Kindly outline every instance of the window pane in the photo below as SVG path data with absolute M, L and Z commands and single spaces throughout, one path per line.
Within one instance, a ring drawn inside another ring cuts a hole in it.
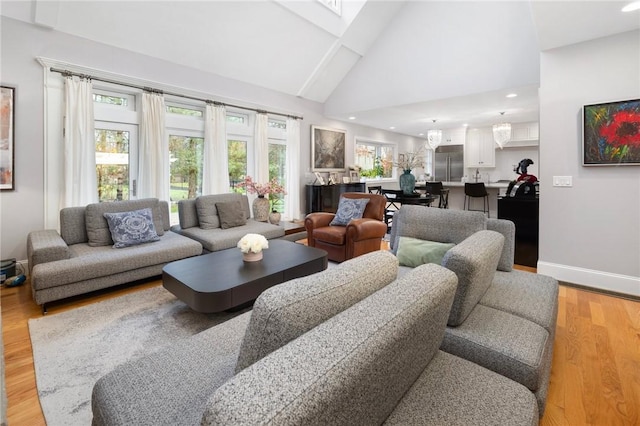
M 247 145 L 246 141 L 238 140 L 228 140 L 228 162 L 229 174 L 230 188 L 232 192 L 245 193 L 245 188 L 236 188 L 237 184 L 243 180 L 247 173 Z
M 382 177 L 383 178 L 389 178 L 393 177 L 393 159 L 394 147 L 390 145 L 368 143 L 357 143 L 355 161 L 356 165 L 360 166 L 360 176 L 368 178 Z
M 200 110 L 181 107 L 175 106 L 167 105 L 167 112 L 171 113 L 176 114 L 191 116 L 202 117 L 204 113 Z
M 105 104 L 121 106 L 125 107 L 128 106 L 128 99 L 124 97 L 111 96 L 100 94 L 93 94 L 93 98 L 94 102 Z
M 96 170 L 97 174 L 98 194 L 99 201 L 129 200 L 129 149 L 130 133 L 126 131 L 102 129 L 95 129 Z
M 204 138 L 190 137 L 178 135 L 170 135 L 169 139 L 170 161 L 170 197 L 173 204 L 180 200 L 194 198 L 202 193 L 202 171 Z
M 227 121 L 233 123 L 244 124 L 245 122 L 245 117 L 243 116 L 237 115 L 233 115 L 227 114 Z
M 268 127 L 275 128 L 279 129 L 286 130 L 286 122 L 280 121 L 269 120 L 268 123 Z
M 285 177 L 286 169 L 286 145 L 280 144 L 269 144 L 269 180 L 276 178 L 280 184 L 286 187 Z M 272 210 L 275 210 L 280 213 L 284 213 L 284 197 L 281 193 L 276 195 L 270 195 L 271 206 Z

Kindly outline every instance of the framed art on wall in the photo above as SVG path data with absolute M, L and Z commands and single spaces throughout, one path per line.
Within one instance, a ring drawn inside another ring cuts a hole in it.
M 311 125 L 311 143 L 312 141 L 311 152 L 312 170 L 324 172 L 341 171 L 345 170 L 345 148 L 346 132 L 342 130 Z
M 0 190 L 13 190 L 15 187 L 14 155 L 15 115 L 15 87 L 11 87 L 3 85 L 0 88 L 1 93 L 0 102 Z
M 611 102 L 587 105 L 583 106 L 583 165 L 588 166 L 621 165 L 640 165 L 640 99 Z

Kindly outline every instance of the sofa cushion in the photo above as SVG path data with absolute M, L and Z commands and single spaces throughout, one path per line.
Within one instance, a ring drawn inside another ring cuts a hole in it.
M 313 275 L 296 279 L 273 287 L 262 293 L 255 302 L 252 317 L 240 350 L 236 371 L 240 371 L 314 327 L 342 311 L 393 281 L 397 275 L 398 261 L 391 253 L 383 251 L 376 251 L 347 261 L 337 266 Z M 375 274 L 370 273 L 375 270 Z
M 332 226 L 345 226 L 353 219 L 359 219 L 363 217 L 363 213 L 370 198 L 352 198 L 340 197 L 339 203 L 337 211 L 333 219 L 330 224 Z
M 132 211 L 147 208 L 152 209 L 153 215 L 153 220 L 156 232 L 161 237 L 164 233 L 164 229 L 163 216 L 160 210 L 158 199 L 154 198 L 146 199 L 96 203 L 87 205 L 85 211 L 85 218 L 88 240 L 88 244 L 93 247 L 114 245 L 107 221 L 103 213 L 111 213 Z
M 483 230 L 475 233 L 448 251 L 443 258 L 442 265 L 456 273 L 458 280 L 458 286 L 456 295 L 447 325 L 454 326 L 462 324 L 473 309 L 483 296 L 491 284 L 496 272 L 496 268 L 501 254 L 504 238 L 501 234 L 494 231 Z
M 480 304 L 514 314 L 534 322 L 543 327 L 554 337 L 557 319 L 558 297 L 559 288 L 557 280 L 548 276 L 524 271 L 514 270 L 510 272 L 496 271 L 492 284 L 481 299 Z
M 221 202 L 239 201 L 240 203 L 246 219 L 250 219 L 250 214 L 248 202 L 246 195 L 234 193 L 227 193 L 223 194 L 217 194 L 200 196 L 196 198 L 195 203 L 199 225 L 201 229 L 213 229 L 221 227 L 216 206 L 216 203 Z
M 255 233 L 263 235 L 268 239 L 283 237 L 285 232 L 283 227 L 263 222 L 259 222 L 252 219 L 248 219 L 245 225 L 227 229 L 218 228 L 212 229 L 201 229 L 200 227 L 180 228 L 173 228 L 180 234 L 200 242 L 205 249 L 210 252 L 231 248 L 236 246 L 237 242 L 245 235 L 249 233 Z
M 227 229 L 247 224 L 246 223 L 246 219 L 242 210 L 240 201 L 232 201 L 230 202 L 219 202 L 215 204 L 218 213 L 221 229 Z
M 439 266 L 430 264 L 421 266 L 346 310 L 327 320 L 288 344 L 240 372 L 216 391 L 207 405 L 201 424 L 289 424 L 296 425 L 319 424 L 382 424 L 438 351 L 456 284 L 456 275 Z M 374 274 L 360 274 L 370 277 Z
M 60 210 L 60 235 L 67 244 L 67 245 L 71 245 L 79 243 L 85 243 L 88 241 L 85 217 L 85 213 L 86 207 L 82 206 L 83 207 L 68 207 Z
M 458 244 L 476 232 L 486 229 L 486 219 L 484 214 L 480 212 L 451 210 L 447 209 L 425 208 L 421 206 L 409 205 L 403 205 L 399 211 L 394 214 L 390 240 L 393 252 L 397 254 L 398 238 L 404 236 L 437 242 Z
M 105 425 L 198 425 L 206 403 L 214 390 L 233 376 L 238 350 L 251 313 L 247 312 L 159 351 L 119 366 L 98 380 L 94 386 L 91 400 L 94 426 Z
M 346 228 L 338 226 L 328 226 L 326 227 L 317 228 L 313 230 L 313 235 L 314 239 L 320 241 L 336 245 L 344 245 L 346 236 Z
M 462 325 L 455 327 L 447 327 L 441 349 L 445 351 L 473 362 L 518 382 L 533 391 L 537 390 L 540 384 L 540 378 L 543 374 L 547 347 L 552 345 L 549 334 L 544 328 L 530 321 L 503 311 L 481 305 L 477 305 Z
M 144 244 L 115 250 L 109 246 L 90 247 L 87 243 L 76 244 L 69 247 L 72 254 L 71 258 L 37 265 L 33 268 L 31 282 L 34 290 L 38 290 L 65 285 L 126 272 L 155 265 L 163 265 L 169 262 L 201 254 L 202 246 L 195 241 L 172 232 L 166 232 L 159 241 L 152 244 Z
M 408 237 L 400 237 L 399 240 L 397 255 L 400 266 L 416 267 L 422 264 L 433 263 L 440 265 L 445 254 L 450 249 L 456 245 L 452 243 L 442 243 L 424 240 Z
M 114 242 L 113 248 L 120 248 L 158 241 L 159 237 L 156 232 L 151 209 L 147 208 L 128 212 L 108 213 L 103 213 L 107 220 L 112 239 Z
M 468 361 L 445 352 L 439 351 L 418 379 L 404 396 L 384 425 L 524 425 L 537 426 L 539 422 L 538 409 L 534 395 L 524 386 L 496 373 Z
M 515 251 L 515 225 L 512 221 L 503 219 L 495 219 L 488 218 L 486 225 L 487 229 L 499 232 L 506 238 L 500 260 L 497 267 L 499 271 L 509 272 L 513 270 Z

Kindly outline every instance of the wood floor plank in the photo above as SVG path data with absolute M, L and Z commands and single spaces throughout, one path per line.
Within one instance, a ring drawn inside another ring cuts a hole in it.
M 550 383 L 545 414 L 539 423 L 544 426 L 607 425 L 640 425 L 640 302 L 564 286 L 559 289 L 558 314 Z M 41 310 L 31 299 L 29 282 L 20 287 L 0 289 L 0 301 L 2 308 L 2 328 L 6 367 L 5 371 L 8 397 L 8 420 L 10 425 L 45 425 L 37 393 L 31 343 L 27 324 L 28 318 L 41 318 Z M 113 289 L 95 294 L 82 296 L 50 305 L 49 315 L 152 287 L 162 285 L 158 279 L 137 285 Z

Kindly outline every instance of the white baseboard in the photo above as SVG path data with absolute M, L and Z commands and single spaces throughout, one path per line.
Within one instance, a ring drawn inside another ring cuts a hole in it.
M 564 265 L 538 261 L 537 266 L 537 272 L 541 274 L 551 276 L 558 280 L 593 288 L 640 297 L 640 277 L 635 277 L 588 269 Z

